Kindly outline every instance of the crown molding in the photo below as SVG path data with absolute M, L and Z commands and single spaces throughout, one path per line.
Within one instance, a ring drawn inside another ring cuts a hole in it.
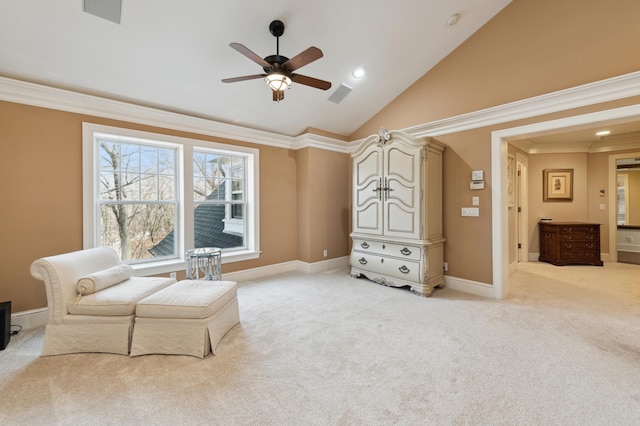
M 611 78 L 509 103 L 464 114 L 403 129 L 414 137 L 436 136 L 459 132 L 552 113 L 640 95 L 640 71 Z
M 336 139 L 310 133 L 307 133 L 294 138 L 291 148 L 296 150 L 310 147 L 343 153 L 350 153 L 350 143 Z
M 8 78 L 0 76 L 0 100 L 135 123 L 246 142 L 295 150 L 310 147 L 344 153 L 353 152 L 365 138 L 349 142 L 309 133 L 294 137 L 215 121 L 75 92 Z M 619 99 L 640 95 L 640 71 L 631 73 L 485 109 L 409 127 L 402 130 L 414 137 L 437 136 L 469 130 Z
M 295 141 L 293 137 L 273 133 L 186 115 L 104 98 L 22 81 L 4 77 L 0 77 L 0 100 L 58 110 L 146 125 L 253 143 L 290 149 Z

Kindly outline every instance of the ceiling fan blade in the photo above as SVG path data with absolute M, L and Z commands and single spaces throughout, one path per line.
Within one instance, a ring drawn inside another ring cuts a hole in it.
M 267 62 L 245 46 L 239 43 L 230 43 L 230 47 L 231 47 L 237 51 L 253 61 L 259 65 L 264 68 L 270 68 L 272 65 Z
M 332 87 L 330 82 L 314 78 L 298 74 L 291 74 L 290 76 L 293 82 L 305 85 L 323 90 L 327 90 Z
M 257 74 L 253 75 L 250 75 L 238 77 L 222 79 L 222 82 L 229 83 L 230 83 L 249 80 L 255 79 L 262 78 L 266 77 L 267 74 Z
M 283 67 L 286 71 L 291 72 L 304 66 L 310 63 L 323 57 L 323 52 L 318 48 L 312 46 L 287 61 L 283 65 Z

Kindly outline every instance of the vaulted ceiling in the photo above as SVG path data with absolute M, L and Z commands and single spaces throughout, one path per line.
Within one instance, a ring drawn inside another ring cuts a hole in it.
M 0 76 L 32 82 L 291 136 L 299 135 L 310 126 L 347 137 L 434 66 L 507 5 L 512 0 L 379 0 L 334 0 L 314 1 L 289 0 L 253 1 L 187 0 L 178 2 L 165 0 L 84 0 L 99 7 L 117 6 L 119 23 L 83 11 L 83 1 L 3 1 L 0 16 Z M 333 87 L 325 91 L 293 83 L 282 102 L 273 102 L 271 92 L 262 79 L 225 84 L 221 80 L 225 78 L 262 73 L 261 67 L 230 47 L 231 42 L 241 43 L 262 58 L 276 53 L 276 39 L 269 33 L 269 25 L 275 18 L 285 22 L 285 32 L 279 40 L 280 54 L 290 58 L 311 46 L 320 48 L 325 56 L 299 69 L 297 73 L 331 82 Z M 352 89 L 340 103 L 328 99 L 343 84 Z M 365 67 L 366 75 L 358 80 L 351 75 L 355 67 Z M 451 25 L 450 18 L 458 14 L 457 24 Z

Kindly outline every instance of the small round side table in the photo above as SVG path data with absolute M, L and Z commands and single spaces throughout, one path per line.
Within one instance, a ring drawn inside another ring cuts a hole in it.
M 201 279 L 206 280 L 221 280 L 221 248 L 206 247 L 204 248 L 200 248 L 188 250 L 186 252 L 186 279 L 193 280 L 197 280 Z

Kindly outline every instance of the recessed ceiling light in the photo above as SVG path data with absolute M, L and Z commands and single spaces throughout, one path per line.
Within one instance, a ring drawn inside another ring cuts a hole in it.
M 357 67 L 352 73 L 353 77 L 355 78 L 359 78 L 363 77 L 366 73 L 366 69 L 363 67 Z
M 612 132 L 608 130 L 603 130 L 605 131 L 600 131 L 595 134 L 598 136 L 605 136 L 610 134 Z

